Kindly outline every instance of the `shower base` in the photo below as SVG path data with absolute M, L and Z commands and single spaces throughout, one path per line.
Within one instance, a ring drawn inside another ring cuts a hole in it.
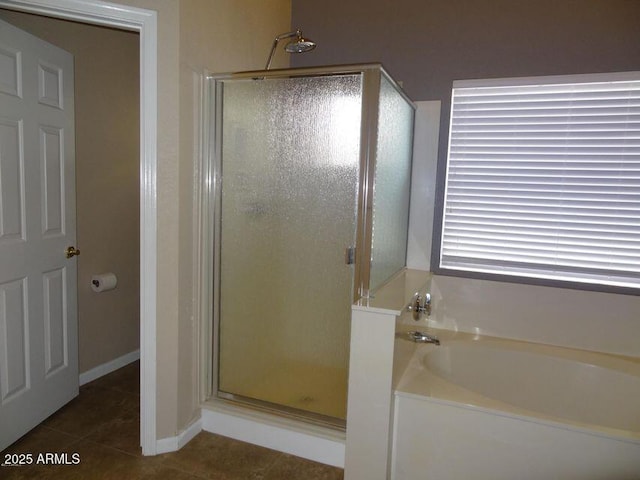
M 280 414 L 276 415 L 267 411 L 222 399 L 211 399 L 202 404 L 201 419 L 203 430 L 304 458 L 329 465 L 344 468 L 346 434 L 343 429 L 310 423 L 307 418 L 303 421 Z
M 281 417 L 288 418 L 304 423 L 322 426 L 338 430 L 345 431 L 346 427 L 346 420 L 341 418 L 337 418 L 303 410 L 299 408 L 294 408 L 241 396 L 230 394 L 223 392 L 218 392 L 218 401 L 226 402 L 231 405 L 235 405 Z M 307 404 L 312 402 L 304 398 L 300 400 L 300 404 Z
M 344 429 L 346 416 L 347 374 L 346 369 L 297 362 L 284 361 L 271 364 L 268 369 L 256 368 L 252 377 L 248 378 L 235 377 L 224 382 L 218 394 L 220 398 L 237 402 L 274 413 L 295 418 L 313 423 Z

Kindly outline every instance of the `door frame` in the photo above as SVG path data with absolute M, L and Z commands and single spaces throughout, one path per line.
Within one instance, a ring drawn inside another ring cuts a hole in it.
M 140 437 L 143 455 L 155 455 L 157 451 L 156 426 L 156 293 L 157 271 L 157 85 L 158 78 L 157 67 L 158 26 L 156 11 L 96 0 L 0 0 L 0 7 L 7 9 L 139 32 L 140 43 L 140 338 L 141 375 L 140 386 L 141 403 L 140 408 Z

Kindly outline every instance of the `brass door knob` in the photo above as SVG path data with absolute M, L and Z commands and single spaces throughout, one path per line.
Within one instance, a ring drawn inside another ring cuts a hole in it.
M 80 250 L 75 248 L 74 246 L 70 246 L 65 250 L 66 258 L 73 258 L 71 257 L 76 256 L 80 255 Z

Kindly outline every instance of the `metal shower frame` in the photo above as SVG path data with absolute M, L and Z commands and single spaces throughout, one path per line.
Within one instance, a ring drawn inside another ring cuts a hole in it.
M 208 180 L 206 199 L 208 210 L 212 215 L 204 227 L 210 236 L 207 245 L 213 255 L 212 262 L 204 268 L 210 269 L 210 285 L 213 296 L 209 295 L 208 309 L 212 321 L 203 337 L 209 341 L 204 345 L 206 363 L 212 370 L 205 382 L 201 401 L 211 400 L 218 401 L 218 358 L 213 354 L 214 340 L 213 332 L 219 331 L 220 319 L 220 293 L 221 181 L 222 145 L 218 140 L 221 136 L 221 124 L 215 120 L 222 117 L 222 102 L 216 102 L 221 93 L 223 81 L 231 79 L 249 79 L 260 80 L 272 78 L 287 78 L 362 74 L 362 102 L 357 214 L 353 293 L 353 303 L 361 298 L 368 298 L 370 290 L 374 185 L 378 132 L 379 105 L 378 98 L 383 76 L 415 111 L 415 105 L 402 90 L 397 83 L 379 63 L 315 67 L 262 70 L 207 75 L 205 87 L 205 120 L 209 128 L 205 133 L 206 141 L 205 176 Z M 344 428 L 324 416 L 304 413 L 305 419 L 333 427 Z M 273 411 L 275 406 L 257 400 L 248 402 L 240 398 L 228 398 L 257 408 Z M 299 419 L 302 415 L 294 409 L 277 405 L 277 412 Z

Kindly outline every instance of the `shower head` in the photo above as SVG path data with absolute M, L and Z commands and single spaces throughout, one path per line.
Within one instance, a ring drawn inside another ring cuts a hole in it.
M 295 31 L 282 34 L 275 37 L 269 57 L 266 65 L 265 70 L 269 70 L 272 59 L 278 44 L 281 40 L 288 38 L 297 37 L 285 46 L 285 51 L 289 53 L 302 53 L 310 51 L 316 47 L 316 43 L 303 37 L 300 28 Z
M 296 40 L 292 41 L 285 46 L 285 51 L 289 53 L 302 53 L 307 52 L 312 50 L 316 47 L 316 43 L 308 39 L 303 38 L 300 31 L 298 29 Z

